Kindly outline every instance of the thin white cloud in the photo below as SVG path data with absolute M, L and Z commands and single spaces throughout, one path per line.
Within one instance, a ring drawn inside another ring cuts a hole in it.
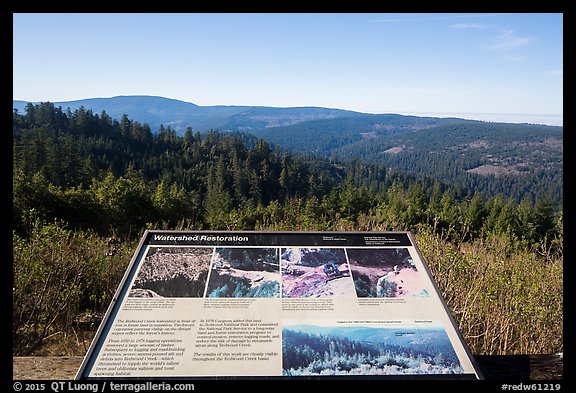
M 534 38 L 526 36 L 520 36 L 515 34 L 514 30 L 508 29 L 502 29 L 499 35 L 495 38 L 493 42 L 485 48 L 492 51 L 506 51 L 529 45 L 536 41 Z
M 449 26 L 451 27 L 449 28 L 461 30 L 486 30 L 492 34 L 496 33 L 496 35 L 488 39 L 489 41 L 483 45 L 484 50 L 499 52 L 508 52 L 514 49 L 530 45 L 537 40 L 533 37 L 518 35 L 513 29 L 507 28 L 492 24 L 472 23 L 456 23 Z M 522 59 L 518 56 L 513 57 L 511 56 L 506 59 L 512 61 L 517 61 Z

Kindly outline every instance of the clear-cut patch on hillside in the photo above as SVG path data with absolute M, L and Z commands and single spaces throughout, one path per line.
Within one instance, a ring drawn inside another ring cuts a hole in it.
M 398 146 L 387 149 L 381 153 L 386 154 L 397 154 L 402 152 L 403 150 L 403 148 L 399 146 Z
M 482 165 L 475 168 L 467 170 L 466 172 L 471 173 L 482 175 L 492 175 L 499 176 L 511 174 L 517 174 L 521 172 L 513 168 L 500 166 L 490 165 Z

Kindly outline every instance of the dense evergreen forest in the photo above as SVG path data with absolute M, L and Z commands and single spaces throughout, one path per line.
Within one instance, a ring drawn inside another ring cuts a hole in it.
M 211 132 L 202 136 L 189 130 L 180 138 L 172 129 L 162 127 L 154 134 L 148 125 L 130 121 L 125 115 L 119 122 L 104 114 L 98 115 L 82 109 L 67 114 L 48 103 L 27 107 L 26 115 L 14 114 L 14 192 L 15 222 L 20 223 L 21 212 L 34 207 L 45 217 L 59 217 L 74 226 L 94 228 L 103 233 L 112 228 L 124 234 L 132 228 L 141 228 L 147 224 L 174 226 L 177 221 L 184 219 L 188 225 L 204 228 L 227 226 L 221 219 L 233 209 L 247 211 L 259 205 L 267 205 L 274 201 L 282 202 L 289 197 L 321 196 L 330 192 L 346 171 L 324 162 L 297 160 L 273 150 L 266 142 L 241 134 L 227 135 Z
M 313 224 L 313 229 L 326 230 L 341 220 L 355 222 L 362 216 L 376 222 L 387 222 L 391 229 L 414 229 L 418 224 L 429 223 L 437 229 L 472 237 L 488 232 L 513 234 L 529 244 L 552 238 L 557 234 L 561 212 L 549 195 L 533 203 L 527 199 L 519 203 L 499 195 L 485 199 L 479 194 L 469 195 L 431 178 L 417 179 L 375 164 L 364 164 L 357 160 L 346 162 L 288 154 L 272 147 L 264 141 L 244 134 L 209 132 L 202 135 L 189 128 L 182 137 L 168 127 L 153 132 L 147 124 L 141 124 L 124 116 L 120 120 L 112 119 L 105 113 L 95 114 L 88 110 L 65 111 L 49 102 L 26 106 L 26 113 L 13 112 L 13 205 L 15 230 L 24 234 L 25 220 L 31 213 L 48 220 L 61 219 L 71 228 L 92 229 L 99 233 L 138 236 L 146 226 L 172 228 L 177 226 L 201 229 L 252 229 L 291 219 L 295 230 Z
M 409 116 L 390 114 L 369 115 L 365 114 L 358 114 L 350 116 L 306 121 L 286 126 L 268 127 L 250 131 L 251 134 L 288 148 L 293 151 L 303 151 L 309 153 L 313 153 L 324 156 L 329 156 L 339 149 L 363 140 L 367 137 L 372 141 L 373 137 L 400 134 L 437 125 L 464 122 L 466 120 Z
M 118 120 L 83 108 L 65 111 L 49 102 L 26 106 L 25 113 L 13 112 L 13 354 L 78 354 L 78 350 L 44 349 L 49 343 L 74 342 L 77 348 L 88 346 L 99 316 L 106 310 L 144 229 L 299 230 L 409 230 L 415 233 L 447 301 L 477 353 L 562 350 L 562 297 L 563 213 L 551 196 L 518 202 L 500 195 L 486 197 L 450 187 L 430 177 L 416 178 L 382 165 L 290 154 L 259 139 L 239 133 L 195 132 L 189 128 L 182 136 L 162 125 L 156 131 L 125 116 Z
M 397 339 L 396 332 L 400 337 L 408 332 L 400 330 L 391 333 L 379 328 L 379 334 L 375 334 L 369 329 L 355 328 L 348 331 L 348 336 L 340 334 L 332 334 L 328 331 L 318 334 L 302 332 L 296 329 L 283 328 L 282 336 L 283 375 L 350 375 L 438 374 L 463 373 L 462 369 L 445 332 L 434 332 L 431 337 L 419 337 L 411 340 Z
M 502 195 L 519 203 L 525 198 L 534 202 L 545 195 L 550 196 L 555 204 L 563 205 L 563 127 L 528 124 L 496 123 L 452 118 L 437 118 L 391 115 L 366 115 L 309 121 L 287 126 L 266 128 L 249 132 L 272 143 L 276 143 L 291 151 L 304 152 L 346 161 L 360 160 L 364 163 L 379 163 L 403 172 L 421 176 L 428 176 L 472 194 L 478 192 L 487 197 Z
M 445 124 L 413 132 L 379 138 L 365 139 L 337 150 L 334 154 L 341 159 L 348 160 L 360 158 L 367 162 L 380 162 L 389 167 L 393 167 L 399 170 L 431 176 L 451 185 L 487 196 L 503 195 L 519 203 L 524 199 L 529 199 L 534 202 L 545 195 L 550 196 L 555 204 L 563 205 L 563 127 L 522 124 L 490 123 L 475 121 L 468 121 L 457 124 Z M 483 174 L 482 168 L 490 168 Z

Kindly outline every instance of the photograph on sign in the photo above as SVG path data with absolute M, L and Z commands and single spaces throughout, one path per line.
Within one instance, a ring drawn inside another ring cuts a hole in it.
M 356 292 L 359 297 L 390 297 L 413 296 L 429 296 L 428 292 L 424 287 L 419 273 L 407 248 L 394 248 L 380 249 L 376 248 L 360 249 L 349 248 L 347 252 L 350 263 L 350 267 L 354 281 Z
M 342 324 L 334 322 L 330 324 L 316 324 L 312 321 L 283 321 L 282 337 L 283 345 L 283 375 L 291 376 L 304 375 L 383 375 L 436 374 L 458 374 L 464 372 L 443 326 L 437 324 L 417 327 L 413 324 L 389 324 L 384 321 L 376 321 L 369 323 Z
M 277 248 L 217 248 L 214 254 L 207 291 L 207 296 L 212 298 L 225 297 L 239 298 L 244 297 L 280 297 L 280 274 Z
M 129 294 L 130 297 L 202 297 L 204 293 L 213 252 L 213 248 L 199 247 L 150 247 L 144 259 L 141 263 L 140 269 Z
M 288 298 L 321 298 L 354 296 L 354 289 L 344 249 L 340 248 L 283 248 L 281 255 L 282 277 L 282 296 Z

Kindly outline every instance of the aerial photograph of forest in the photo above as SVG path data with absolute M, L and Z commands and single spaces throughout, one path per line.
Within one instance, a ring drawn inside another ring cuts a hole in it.
M 463 370 L 445 331 L 439 324 L 425 328 L 405 325 L 398 325 L 382 327 L 374 324 L 355 326 L 351 325 L 297 324 L 292 325 L 285 321 L 282 333 L 283 375 L 288 376 L 311 375 L 383 375 L 406 374 L 461 374 Z

